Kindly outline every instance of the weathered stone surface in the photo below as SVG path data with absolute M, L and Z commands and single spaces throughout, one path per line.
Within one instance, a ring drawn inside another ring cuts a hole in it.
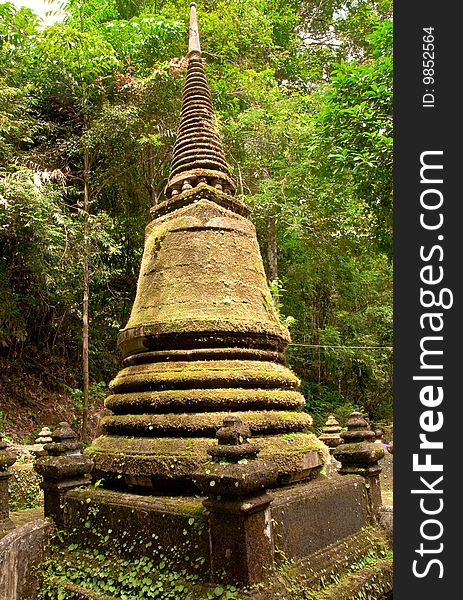
M 330 580 L 335 581 L 347 574 L 354 564 L 362 559 L 367 554 L 381 556 L 390 548 L 380 529 L 367 526 L 349 536 L 342 538 L 331 544 L 322 548 L 310 555 L 294 562 L 300 570 L 304 574 L 307 588 L 315 591 L 329 584 Z
M 158 436 L 171 436 L 177 433 L 184 437 L 212 437 L 228 413 L 222 412 L 211 412 L 207 413 L 118 415 L 104 417 L 101 422 L 105 433 L 120 435 Z M 312 424 L 312 418 L 306 413 L 294 413 L 283 411 L 254 411 L 252 412 L 238 412 L 234 414 L 246 423 L 254 434 L 258 435 L 300 432 L 306 431 Z
M 185 490 L 195 491 L 192 481 L 192 473 L 209 460 L 207 452 L 214 439 L 195 437 L 187 438 L 159 437 L 100 436 L 86 452 L 94 460 L 94 478 L 104 480 L 104 486 L 119 487 L 123 484 L 130 487 L 139 485 L 143 487 L 165 490 L 177 490 L 176 482 Z M 260 457 L 273 463 L 278 471 L 279 483 L 287 483 L 299 475 L 305 477 L 318 473 L 323 465 L 324 448 L 313 433 L 291 433 L 278 436 L 255 437 L 252 442 L 261 447 Z
M 232 502 L 213 499 L 205 500 L 204 505 L 208 511 L 209 530 L 211 543 L 211 567 L 212 581 L 248 585 L 262 581 L 270 576 L 273 568 L 274 554 L 271 515 L 269 507 L 272 498 L 264 494 L 244 500 Z
M 393 539 L 393 505 L 381 506 L 378 512 L 378 520 L 379 524 L 383 530 L 390 544 L 392 545 Z
M 3 441 L 0 435 L 0 537 L 15 527 L 9 516 L 9 492 L 8 487 L 11 474 L 8 470 L 16 461 L 16 455 L 9 449 L 7 444 Z
M 210 566 L 209 538 L 202 498 L 178 496 L 174 497 L 162 496 L 145 496 L 112 491 L 92 487 L 84 489 L 75 489 L 67 494 L 65 500 L 65 528 L 81 544 L 102 548 L 119 556 L 128 557 L 136 555 L 148 556 L 155 561 L 162 560 L 163 555 L 171 559 L 173 564 L 181 565 L 199 573 L 207 573 Z
M 384 456 L 384 451 L 381 445 L 374 443 L 375 435 L 366 421 L 359 412 L 352 412 L 347 422 L 347 431 L 341 434 L 344 443 L 338 446 L 335 450 L 333 455 L 342 465 L 338 472 L 343 475 L 346 474 L 358 474 L 368 479 L 368 495 L 372 519 L 374 517 L 382 503 L 380 481 L 379 476 L 381 469 L 377 461 Z
M 48 520 L 38 519 L 15 529 L 0 540 L 0 599 L 5 600 L 33 600 L 37 599 L 38 585 L 34 568 L 41 562 L 47 550 L 53 528 Z
M 203 389 L 206 395 L 209 388 L 239 388 L 239 393 L 244 388 L 251 389 L 250 396 L 254 392 L 253 388 L 297 390 L 300 381 L 291 371 L 282 365 L 274 363 L 249 360 L 220 360 L 197 361 L 182 361 L 141 364 L 124 368 L 110 384 L 112 391 L 118 393 L 187 389 Z
M 129 322 L 119 336 L 119 345 L 124 355 L 129 355 L 137 340 L 140 350 L 146 350 L 151 338 L 164 334 L 177 335 L 245 334 L 261 336 L 265 345 L 265 337 L 274 337 L 280 347 L 289 341 L 288 333 L 280 324 L 271 299 L 253 225 L 249 220 L 202 197 L 200 188 L 190 199 L 190 204 L 155 220 L 147 227 L 145 247 L 135 301 Z
M 48 454 L 39 458 L 34 465 L 35 470 L 44 478 L 41 486 L 44 491 L 44 513 L 46 517 L 51 517 L 57 526 L 62 527 L 64 523 L 63 508 L 63 501 L 65 494 L 76 487 L 88 485 L 90 481 L 90 475 L 93 465 L 92 460 L 79 451 L 84 445 L 76 440 L 77 436 L 66 422 L 61 422 L 54 431 L 52 435 L 53 443 L 45 444 L 44 448 Z
M 207 458 L 199 456 L 206 438 L 212 439 L 224 416 L 232 411 L 248 426 L 252 434 L 263 438 L 261 457 L 273 462 L 279 473 L 279 482 L 290 481 L 311 476 L 324 463 L 320 447 L 288 446 L 286 435 L 307 434 L 312 422 L 311 417 L 300 410 L 306 401 L 298 391 L 299 379 L 285 366 L 284 351 L 290 339 L 273 303 L 258 245 L 255 227 L 248 218 L 249 210 L 234 196 L 235 188 L 215 125 L 210 94 L 204 72 L 198 44 L 189 53 L 180 124 L 164 201 L 152 210 L 154 219 L 146 228 L 145 246 L 134 304 L 127 324 L 117 337 L 125 365 L 111 383 L 112 394 L 105 405 L 114 413 L 103 420 L 104 435 L 94 442 L 88 453 L 95 458 L 95 477 L 101 478 L 107 486 L 149 487 L 157 491 L 192 490 L 191 475 Z M 195 8 L 192 4 L 191 17 L 194 22 Z
M 180 194 L 164 200 L 151 209 L 151 215 L 156 218 L 183 207 L 191 203 L 191 197 L 196 198 L 197 193 L 201 191 L 201 197 L 212 201 L 224 208 L 232 211 L 244 217 L 248 217 L 252 211 L 238 198 L 228 195 L 204 182 L 198 183 L 194 188 L 184 191 Z M 193 178 L 197 179 L 208 175 L 207 171 L 197 169 L 192 172 Z
M 162 413 L 170 410 L 177 412 L 202 412 L 231 410 L 235 411 L 250 410 L 294 410 L 299 408 L 304 404 L 304 400 L 299 392 L 290 390 L 227 388 L 216 388 L 210 389 L 168 390 L 115 394 L 106 398 L 105 406 L 115 414 Z
M 191 475 L 208 458 L 200 455 L 205 439 L 212 439 L 226 414 L 232 411 L 247 424 L 252 434 L 263 438 L 262 451 L 278 470 L 280 481 L 307 477 L 324 463 L 317 449 L 289 445 L 283 436 L 307 433 L 312 423 L 311 417 L 300 411 L 306 400 L 298 391 L 299 380 L 284 364 L 284 350 L 290 340 L 288 332 L 282 325 L 271 297 L 254 227 L 248 217 L 250 210 L 234 197 L 235 189 L 216 128 L 209 89 L 204 74 L 199 46 L 196 42 L 188 55 L 188 70 L 183 95 L 182 109 L 165 200 L 152 210 L 154 219 L 146 229 L 145 246 L 135 300 L 128 323 L 119 334 L 118 343 L 124 358 L 124 366 L 111 383 L 112 394 L 105 404 L 114 414 L 103 419 L 104 435 L 94 442 L 89 452 L 95 459 L 95 476 L 103 479 L 106 485 L 142 486 L 156 489 L 191 489 Z M 195 9 L 192 5 L 190 17 L 194 20 Z M 145 443 L 142 438 L 150 438 L 154 443 Z M 195 438 L 190 445 L 185 438 Z M 189 444 L 191 455 L 184 451 Z M 155 438 L 163 438 L 160 445 Z
M 369 512 L 364 479 L 356 476 L 325 478 L 320 476 L 317 480 L 306 483 L 296 484 L 286 488 L 272 490 L 273 501 L 271 510 L 274 527 L 275 546 L 285 556 L 295 559 L 310 555 L 318 550 L 354 533 L 369 524 Z
M 383 458 L 380 461 L 380 465 L 382 469 L 380 477 L 381 483 L 381 489 L 386 492 L 392 494 L 393 488 L 393 456 L 390 452 L 386 451 Z
M 57 456 L 58 457 L 49 456 L 43 457 L 35 463 L 35 468 L 37 472 L 47 479 L 58 481 L 70 479 L 76 479 L 88 474 L 92 468 L 88 458 L 80 454 L 73 455 Z

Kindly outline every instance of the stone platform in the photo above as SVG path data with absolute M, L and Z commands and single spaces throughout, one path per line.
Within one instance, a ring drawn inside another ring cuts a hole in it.
M 107 546 L 120 556 L 145 555 L 151 558 L 169 553 L 173 562 L 203 572 L 208 572 L 211 559 L 210 550 L 208 515 L 202 503 L 204 498 L 196 496 L 157 496 L 122 493 L 99 488 L 77 489 L 67 494 L 65 504 L 65 529 L 81 543 Z M 277 561 L 279 556 L 299 560 L 327 546 L 356 533 L 372 522 L 369 512 L 364 479 L 356 475 L 331 478 L 320 476 L 313 480 L 267 491 L 273 500 L 270 506 L 272 522 L 272 531 Z
M 319 475 L 315 480 L 267 490 L 273 499 L 270 506 L 272 535 L 275 551 L 275 567 L 263 583 L 240 589 L 240 598 L 251 600 L 293 599 L 309 589 L 316 599 L 349 600 L 362 590 L 375 590 L 375 594 L 366 597 L 380 598 L 392 590 L 392 563 L 389 554 L 390 545 L 370 512 L 364 477 L 348 476 L 327 478 Z M 68 492 L 65 502 L 65 526 L 76 546 L 80 547 L 84 556 L 95 551 L 132 562 L 143 556 L 162 567 L 165 562 L 179 572 L 186 572 L 197 579 L 188 583 L 192 598 L 205 598 L 221 582 L 208 583 L 212 561 L 209 516 L 202 503 L 204 498 L 197 496 L 176 497 L 129 494 L 97 488 L 87 488 Z M 84 587 L 80 592 L 82 598 L 107 598 L 91 592 L 87 596 Z M 76 592 L 75 584 L 60 582 L 70 591 Z

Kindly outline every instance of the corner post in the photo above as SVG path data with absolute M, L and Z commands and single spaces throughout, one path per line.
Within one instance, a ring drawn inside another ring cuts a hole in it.
M 274 564 L 274 548 L 270 505 L 273 498 L 264 491 L 276 482 L 278 474 L 274 466 L 262 460 L 255 459 L 260 447 L 249 443 L 250 431 L 237 416 L 229 416 L 224 419 L 223 426 L 217 431 L 218 445 L 209 448 L 208 452 L 212 457 L 212 461 L 208 463 L 199 471 L 194 474 L 194 482 L 207 497 L 203 504 L 207 510 L 211 550 L 211 582 L 234 583 L 250 585 L 263 581 L 271 574 Z
M 39 458 L 34 465 L 35 470 L 44 478 L 41 486 L 44 491 L 44 513 L 46 517 L 51 517 L 58 527 L 64 527 L 64 498 L 67 492 L 77 487 L 88 485 L 90 481 L 90 475 L 93 465 L 92 460 L 82 454 L 83 443 L 77 441 L 77 435 L 66 422 L 61 422 L 53 432 L 51 443 L 45 444 L 44 449 L 48 454 Z
M 382 447 L 374 443 L 375 434 L 370 428 L 367 422 L 359 412 L 352 412 L 346 424 L 348 430 L 340 435 L 344 442 L 336 448 L 333 455 L 342 465 L 338 472 L 342 475 L 355 474 L 363 476 L 365 479 L 370 511 L 374 519 L 382 504 L 380 481 L 379 476 L 382 470 L 377 461 L 385 455 Z

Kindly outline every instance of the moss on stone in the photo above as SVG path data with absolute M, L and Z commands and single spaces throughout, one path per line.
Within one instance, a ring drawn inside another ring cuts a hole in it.
M 102 423 L 103 429 L 109 433 L 132 435 L 155 436 L 170 435 L 177 433 L 182 436 L 214 436 L 217 430 L 222 426 L 223 420 L 229 412 L 203 413 L 175 414 L 151 414 L 117 415 L 104 417 Z M 269 411 L 250 411 L 234 413 L 249 426 L 252 434 L 269 434 L 282 433 L 288 431 L 293 432 L 307 430 L 312 424 L 312 417 L 306 413 L 301 412 Z
M 192 204 L 159 218 L 149 226 L 134 306 L 128 323 L 120 337 L 120 344 L 123 351 L 128 337 L 190 331 L 237 331 L 276 335 L 288 343 L 289 339 L 287 331 L 280 323 L 274 307 L 262 302 L 262 296 L 268 296 L 269 290 L 253 225 L 247 219 L 208 200 L 202 199 Z M 133 330 L 131 335 L 127 336 L 128 330 Z
M 305 403 L 304 397 L 298 392 L 292 390 L 266 389 L 218 388 L 220 389 L 197 389 L 136 392 L 112 395 L 106 398 L 105 407 L 118 414 L 129 412 L 163 412 L 170 411 L 175 412 L 181 410 L 192 412 L 224 409 L 233 411 L 243 409 L 297 409 Z
M 41 478 L 35 471 L 31 463 L 20 464 L 16 463 L 8 469 L 12 476 L 9 482 L 9 504 L 11 512 L 26 509 L 31 509 L 37 507 L 43 503 L 43 493 L 40 488 Z
M 167 363 L 152 363 L 129 366 L 121 370 L 110 384 L 111 389 L 115 392 L 153 390 L 182 388 L 221 387 L 240 387 L 298 389 L 299 379 L 285 366 L 275 363 L 261 361 L 239 360 L 190 361 Z
M 100 436 L 86 451 L 93 459 L 98 477 L 104 477 L 106 472 L 120 478 L 125 474 L 173 480 L 177 478 L 191 478 L 192 473 L 210 460 L 207 449 L 217 442 L 210 438 L 137 438 L 121 436 Z M 273 463 L 278 469 L 280 476 L 299 473 L 306 475 L 312 471 L 318 471 L 323 463 L 323 456 L 320 452 L 317 437 L 311 433 L 294 433 L 289 440 L 279 436 L 256 437 L 251 440 L 262 448 L 259 457 Z

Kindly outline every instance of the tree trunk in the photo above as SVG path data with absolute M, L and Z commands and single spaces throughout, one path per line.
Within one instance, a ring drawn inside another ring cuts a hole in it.
M 82 417 L 80 437 L 83 441 L 86 438 L 88 426 L 89 398 L 89 261 L 90 257 L 89 224 L 90 193 L 89 180 L 89 158 L 88 151 L 84 149 L 84 171 L 83 175 L 84 185 L 83 219 L 84 244 L 83 261 L 83 296 L 82 319 L 82 356 L 83 378 L 83 394 Z
M 153 184 L 155 176 L 154 163 L 153 151 L 152 146 L 148 143 L 148 151 L 147 155 L 148 165 L 148 175 L 149 177 L 148 186 L 151 202 L 151 206 L 156 206 L 158 202 L 158 197 L 155 189 Z
M 269 217 L 267 222 L 268 242 L 267 246 L 268 268 L 268 276 L 271 281 L 278 279 L 278 269 L 277 246 L 276 223 L 276 219 L 273 217 Z

